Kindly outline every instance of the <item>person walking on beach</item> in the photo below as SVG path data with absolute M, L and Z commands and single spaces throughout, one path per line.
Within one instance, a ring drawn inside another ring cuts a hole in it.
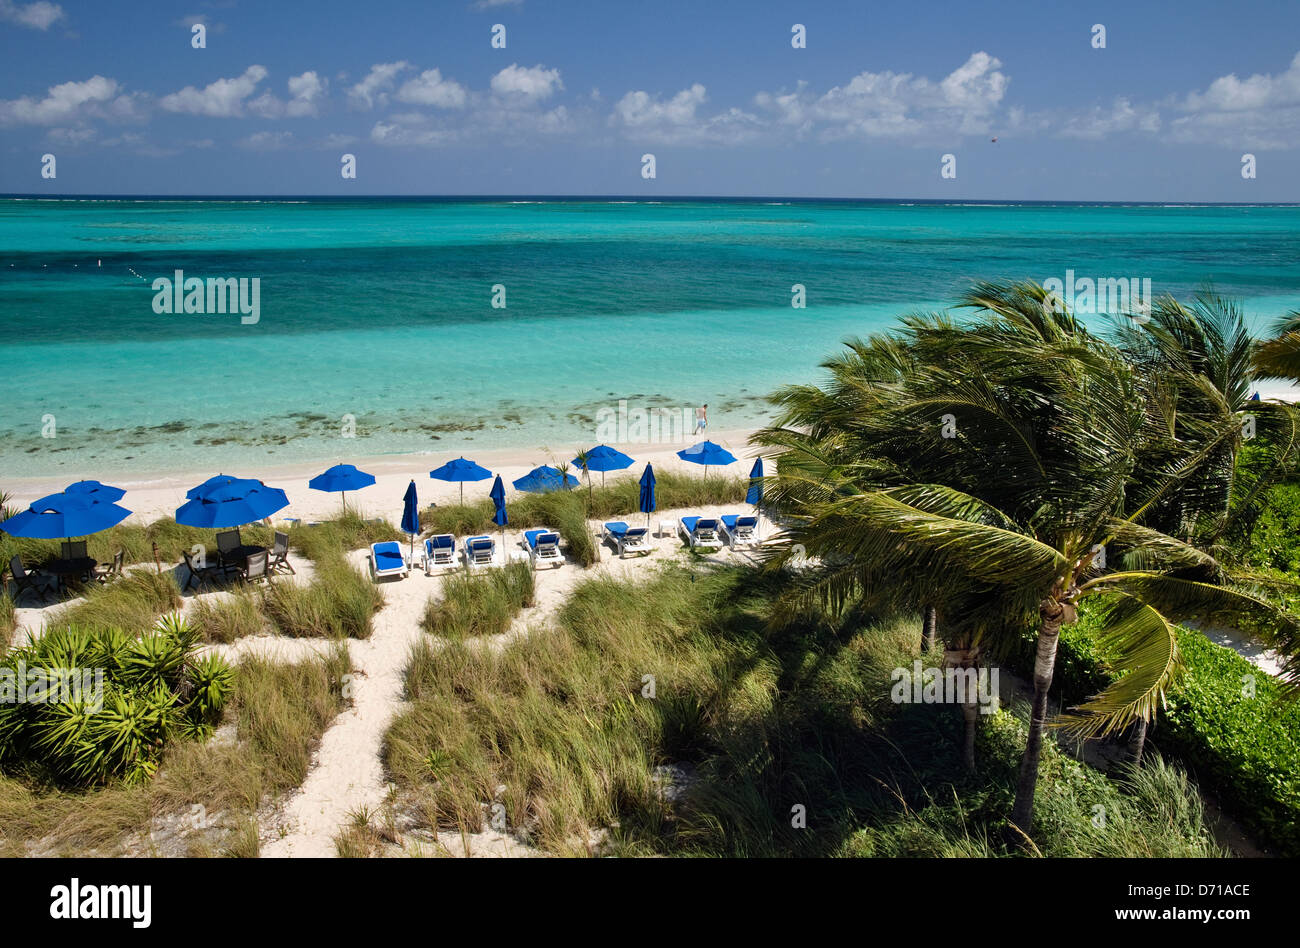
M 708 422 L 707 419 L 707 402 L 696 409 L 696 426 L 694 432 L 697 435 L 702 433 L 706 430 Z

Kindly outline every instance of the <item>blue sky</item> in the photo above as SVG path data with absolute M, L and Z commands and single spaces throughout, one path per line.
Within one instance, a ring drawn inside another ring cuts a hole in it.
M 619 3 L 591 0 L 456 0 L 436 2 L 87 2 L 0 0 L 0 192 L 211 194 L 601 194 L 1180 201 L 1300 201 L 1300 5 L 1294 1 L 1201 2 L 785 3 L 764 0 Z M 1247 152 L 1256 156 L 1257 178 L 1243 180 L 1240 163 Z M 357 179 L 340 177 L 340 157 L 356 155 Z M 194 22 L 207 24 L 206 49 L 190 45 Z M 41 158 L 56 155 L 57 178 L 41 178 Z M 806 27 L 807 47 L 791 48 L 791 26 Z M 656 178 L 640 175 L 644 153 L 656 155 Z M 956 156 L 956 178 L 939 175 L 944 154 Z M 505 26 L 506 48 L 491 47 L 493 24 Z M 1106 48 L 1093 47 L 1093 24 L 1105 26 Z

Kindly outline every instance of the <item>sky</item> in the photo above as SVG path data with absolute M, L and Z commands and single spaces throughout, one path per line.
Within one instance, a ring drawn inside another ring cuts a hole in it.
M 391 194 L 707 196 L 780 196 L 913 199 L 1271 202 L 1300 200 L 1300 6 L 1295 0 L 1067 2 L 771 2 L 767 0 L 481 0 L 257 2 L 250 0 L 75 2 L 0 0 L 0 192 L 30 194 L 369 195 Z M 355 156 L 355 179 L 342 176 L 343 155 Z M 1254 177 L 1242 176 L 1245 155 L 1253 155 Z M 654 177 L 645 177 L 645 155 L 654 155 Z M 195 23 L 204 26 L 204 46 L 196 49 Z

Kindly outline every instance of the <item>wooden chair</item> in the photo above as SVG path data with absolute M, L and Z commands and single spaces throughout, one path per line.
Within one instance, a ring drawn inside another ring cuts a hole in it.
M 191 553 L 187 550 L 182 552 L 188 574 L 182 591 L 188 590 L 192 585 L 197 591 L 202 591 L 203 587 L 213 577 L 222 572 L 217 566 L 209 566 L 197 567 L 194 563 Z
M 249 556 L 241 573 L 241 578 L 245 584 L 250 584 L 270 580 L 270 572 L 268 568 L 269 554 L 265 549 Z
M 94 577 L 98 583 L 106 585 L 122 576 L 124 561 L 124 550 L 119 550 L 114 557 L 113 562 L 110 566 L 96 567 Z
M 270 553 L 270 559 L 267 571 L 273 573 L 286 571 L 296 576 L 296 572 L 288 560 L 289 546 L 289 534 L 278 531 L 274 532 L 274 543 Z

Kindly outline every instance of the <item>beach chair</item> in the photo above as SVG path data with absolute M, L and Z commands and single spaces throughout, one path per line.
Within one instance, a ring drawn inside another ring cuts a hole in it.
M 724 545 L 718 535 L 718 519 L 698 516 L 687 516 L 679 519 L 678 524 L 679 533 L 690 548 L 701 549 L 719 549 Z
M 374 579 L 392 576 L 405 577 L 409 571 L 409 566 L 398 541 L 385 541 L 371 544 L 370 551 L 371 572 Z
M 479 567 L 492 565 L 495 553 L 495 541 L 489 536 L 481 535 L 465 539 L 464 549 L 467 567 Z
M 738 546 L 755 547 L 759 545 L 757 530 L 758 523 L 757 516 L 728 514 L 720 517 L 722 534 L 733 548 Z
M 200 567 L 195 565 L 191 552 L 187 550 L 182 550 L 183 559 L 187 569 L 187 577 L 181 591 L 185 591 L 192 587 L 201 592 L 205 584 L 215 576 L 223 572 L 218 567 L 207 565 Z
M 296 572 L 288 560 L 289 546 L 289 534 L 277 530 L 274 534 L 274 541 L 270 553 L 270 559 L 268 565 L 268 571 L 273 573 L 286 571 L 296 576 Z
M 48 595 L 54 591 L 51 587 L 57 583 L 55 578 L 42 573 L 37 568 L 30 571 L 25 569 L 19 555 L 14 555 L 10 561 L 10 570 L 16 584 L 16 591 L 14 597 L 14 604 L 18 602 L 24 592 L 29 590 L 36 593 L 44 603 Z
M 124 550 L 119 550 L 115 555 L 111 566 L 95 567 L 94 576 L 95 581 L 103 585 L 107 585 L 114 580 L 121 577 L 124 563 Z
M 224 573 L 239 569 L 240 565 L 237 557 L 227 560 L 228 556 L 238 550 L 243 545 L 238 529 L 216 533 L 216 541 L 218 552 L 218 566 Z
M 241 579 L 245 585 L 261 582 L 269 582 L 271 573 L 269 566 L 269 554 L 267 549 L 248 555 L 244 567 L 241 571 Z
M 529 554 L 534 569 L 538 568 L 540 564 L 547 563 L 559 567 L 564 561 L 559 549 L 561 540 L 560 534 L 548 528 L 525 530 L 523 537 L 522 544 Z
M 621 557 L 630 552 L 641 554 L 648 554 L 653 551 L 649 539 L 649 530 L 644 527 L 629 527 L 627 523 L 620 521 L 603 523 L 603 529 L 604 537 L 614 542 L 618 555 Z
M 432 567 L 454 565 L 456 552 L 454 535 L 449 534 L 431 536 L 424 541 L 424 564 L 426 575 Z

